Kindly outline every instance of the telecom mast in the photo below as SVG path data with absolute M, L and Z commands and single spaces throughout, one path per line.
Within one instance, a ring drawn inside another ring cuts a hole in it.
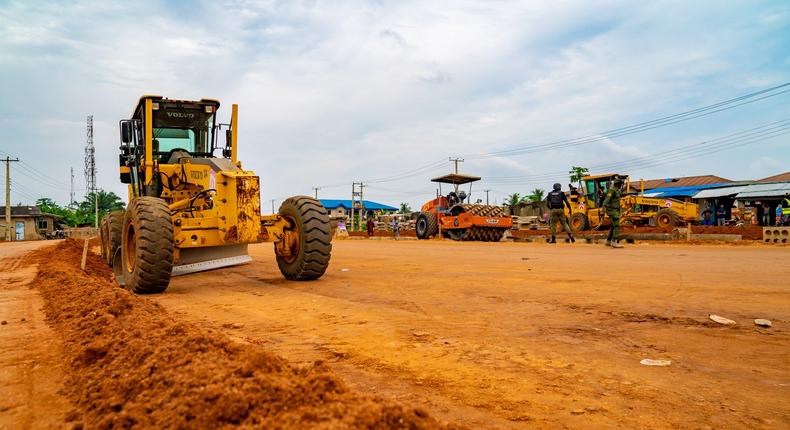
M 86 188 L 89 195 L 93 194 L 95 210 L 95 228 L 98 228 L 98 197 L 96 191 L 96 177 L 97 171 L 95 161 L 95 149 L 93 141 L 93 115 L 87 115 L 87 131 L 85 151 L 85 166 L 84 171 L 86 183 Z

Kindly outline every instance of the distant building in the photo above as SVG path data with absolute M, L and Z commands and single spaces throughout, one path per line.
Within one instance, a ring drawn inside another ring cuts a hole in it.
M 43 213 L 37 206 L 11 206 L 11 227 L 13 240 L 39 240 L 54 237 L 55 230 L 58 228 L 59 216 L 51 214 Z M 7 226 L 5 226 L 5 206 L 0 206 L 0 240 L 5 240 Z
M 784 182 L 790 182 L 790 172 L 787 172 L 783 173 L 767 177 L 756 181 L 758 183 Z
M 320 199 L 320 201 L 323 205 L 330 213 L 330 217 L 346 217 L 350 216 L 352 205 L 351 200 L 333 199 Z M 363 203 L 365 210 L 370 210 L 391 213 L 397 212 L 398 208 L 391 206 L 367 200 L 364 200 Z
M 734 182 L 732 180 L 713 175 L 703 175 L 701 176 L 694 176 L 671 178 L 644 180 L 643 186 L 645 190 L 654 190 L 666 188 L 689 188 L 700 187 L 701 189 L 728 185 Z M 633 188 L 640 188 L 640 182 L 632 177 L 631 182 Z

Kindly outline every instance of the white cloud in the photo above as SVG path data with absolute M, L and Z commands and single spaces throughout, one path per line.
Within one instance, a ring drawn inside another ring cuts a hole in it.
M 312 186 L 395 175 L 452 156 L 472 154 L 586 135 L 722 100 L 779 82 L 788 76 L 788 7 L 766 3 L 745 4 L 693 3 L 567 2 L 559 4 L 532 2 L 211 2 L 75 3 L 13 1 L 0 6 L 0 77 L 8 89 L 0 101 L 1 137 L 3 151 L 13 152 L 43 171 L 63 173 L 72 165 L 81 172 L 85 114 L 94 113 L 101 186 L 123 193 L 116 171 L 117 121 L 128 115 L 140 94 L 155 93 L 178 98 L 216 97 L 225 105 L 240 103 L 240 154 L 245 164 L 262 176 L 264 199 L 309 192 Z M 745 108 L 736 115 L 723 115 L 665 130 L 549 153 L 537 153 L 509 159 L 467 160 L 464 169 L 482 176 L 513 176 L 566 171 L 569 166 L 611 162 L 655 153 L 663 147 L 745 128 L 789 114 L 786 98 Z M 634 174 L 660 177 L 684 173 L 758 177 L 770 174 L 767 163 L 743 163 L 737 151 L 710 159 L 645 169 Z M 449 164 L 396 183 L 380 184 L 381 195 L 369 195 L 396 204 L 398 199 L 409 199 L 414 207 L 424 198 L 409 192 L 430 189 L 429 176 L 449 168 Z M 321 190 L 325 197 L 345 197 L 350 186 Z M 509 184 L 496 187 L 504 194 L 541 184 Z M 788 162 L 788 149 L 780 145 L 775 157 Z

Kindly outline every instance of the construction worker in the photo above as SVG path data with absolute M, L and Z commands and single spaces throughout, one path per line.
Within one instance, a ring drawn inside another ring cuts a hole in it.
M 569 210 L 572 210 L 566 195 L 561 190 L 561 184 L 555 183 L 551 192 L 549 192 L 546 199 L 550 212 L 551 239 L 549 243 L 556 243 L 556 228 L 555 223 L 560 221 L 571 242 L 575 242 L 570 229 L 567 218 L 564 211 L 564 207 L 567 206 Z
M 789 193 L 784 196 L 784 198 L 782 202 L 782 218 L 781 222 L 783 226 L 784 225 L 790 222 L 790 193 Z
M 607 238 L 606 245 L 615 248 L 624 248 L 619 243 L 620 213 L 621 209 L 620 203 L 621 197 L 621 188 L 623 184 L 623 180 L 619 177 L 615 177 L 604 199 L 602 206 L 611 220 L 611 227 Z

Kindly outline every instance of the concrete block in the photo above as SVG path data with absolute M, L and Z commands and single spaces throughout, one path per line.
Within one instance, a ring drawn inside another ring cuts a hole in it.
M 763 227 L 763 241 L 766 243 L 781 243 L 785 244 L 790 243 L 790 227 Z

